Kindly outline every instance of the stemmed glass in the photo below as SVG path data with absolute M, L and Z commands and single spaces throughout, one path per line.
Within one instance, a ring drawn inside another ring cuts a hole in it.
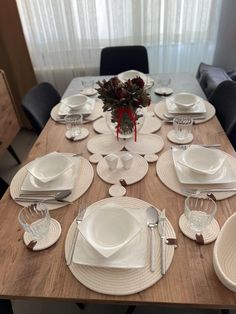
M 216 203 L 212 196 L 204 193 L 199 193 L 197 194 L 191 195 L 186 198 L 185 202 L 185 206 L 184 213 L 187 219 L 190 228 L 196 232 L 196 237 L 201 236 L 204 230 L 209 226 L 213 219 L 215 215 L 217 208 Z

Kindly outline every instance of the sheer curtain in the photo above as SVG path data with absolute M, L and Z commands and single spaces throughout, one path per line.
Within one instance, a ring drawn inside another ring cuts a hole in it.
M 212 63 L 216 39 L 221 4 L 221 0 L 81 0 L 17 0 L 18 7 L 27 44 L 38 81 L 48 81 L 53 83 L 62 93 L 73 77 L 99 74 L 100 52 L 104 46 L 142 44 L 148 48 L 150 73 L 172 72 L 196 72 L 197 66 L 202 61 Z

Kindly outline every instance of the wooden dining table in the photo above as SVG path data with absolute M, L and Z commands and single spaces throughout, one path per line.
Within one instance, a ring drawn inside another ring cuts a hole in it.
M 0 297 L 11 299 L 24 299 L 59 300 L 89 303 L 145 304 L 153 304 L 165 306 L 176 306 L 223 309 L 230 308 L 236 308 L 236 294 L 227 289 L 218 279 L 213 268 L 213 250 L 214 244 L 200 245 L 183 235 L 178 226 L 178 220 L 183 211 L 185 197 L 173 192 L 162 183 L 156 173 L 155 163 L 149 163 L 148 173 L 140 182 L 127 186 L 127 196 L 141 199 L 159 208 L 166 208 L 166 215 L 174 228 L 178 242 L 172 263 L 167 273 L 156 284 L 145 290 L 131 295 L 123 296 L 106 295 L 92 291 L 81 284 L 72 274 L 66 264 L 65 255 L 65 241 L 68 230 L 77 213 L 81 203 L 91 204 L 99 200 L 109 197 L 108 192 L 110 185 L 101 180 L 96 173 L 96 165 L 93 165 L 95 174 L 92 184 L 85 194 L 71 204 L 50 212 L 51 216 L 60 222 L 62 229 L 61 237 L 56 244 L 45 250 L 34 252 L 30 250 L 24 245 L 22 237 L 23 233 L 18 221 L 18 214 L 21 208 L 11 197 L 8 189 L 0 203 Z M 65 136 L 66 126 L 50 119 L 38 138 L 25 161 L 25 164 L 52 151 L 75 153 L 82 151 L 84 157 L 88 159 L 90 155 L 86 146 L 87 141 L 95 135 L 92 124 L 87 122 L 86 127 L 91 131 L 87 139 L 75 142 L 69 141 Z M 193 143 L 202 143 L 206 144 L 219 143 L 222 150 L 236 157 L 235 152 L 215 115 L 211 120 L 205 123 L 194 125 L 192 130 L 194 138 Z M 171 85 L 175 93 L 182 91 L 191 92 L 204 98 L 204 94 L 193 75 L 185 73 L 167 74 L 171 79 Z M 216 218 L 220 226 L 236 211 L 236 195 L 222 201 L 217 201 L 217 208 Z M 163 123 L 161 129 L 156 133 L 163 138 L 165 145 L 159 155 L 170 149 L 172 144 L 166 137 L 168 131 L 172 129 L 172 124 Z M 77 93 L 81 90 L 81 78 L 74 78 L 66 90 L 64 97 Z M 162 98 L 154 94 L 155 83 L 151 90 L 152 104 L 158 103 Z M 154 81 L 162 75 L 152 75 Z M 93 77 L 97 81 L 103 77 Z

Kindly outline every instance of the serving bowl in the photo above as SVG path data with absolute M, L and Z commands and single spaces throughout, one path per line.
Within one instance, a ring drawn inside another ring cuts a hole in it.
M 75 110 L 77 110 L 81 108 L 85 105 L 88 100 L 88 97 L 84 95 L 80 94 L 76 94 L 63 99 L 60 101 L 62 102 L 68 106 L 72 111 Z
M 46 155 L 42 157 L 35 160 L 31 163 L 26 166 L 27 169 L 30 174 L 41 182 L 46 183 L 55 179 L 61 175 L 67 170 L 74 165 L 73 164 L 73 163 L 69 158 L 62 154 L 55 152 Z
M 215 243 L 213 254 L 213 263 L 216 274 L 219 279 L 222 283 L 224 285 L 229 289 L 236 292 L 236 244 L 235 240 L 236 236 L 236 213 L 229 217 L 223 226 L 221 230 Z
M 197 173 L 204 174 L 212 175 L 216 173 L 222 166 L 226 158 L 221 151 L 215 149 L 211 149 L 196 145 L 192 145 L 184 151 L 182 157 L 182 163 L 193 171 Z
M 187 110 L 194 106 L 199 100 L 199 99 L 196 95 L 188 93 L 179 93 L 173 96 L 173 101 L 177 107 L 181 108 L 179 109 Z
M 79 225 L 79 229 L 82 235 L 88 242 L 91 246 L 103 256 L 107 258 L 111 256 L 119 250 L 130 241 L 141 229 L 141 228 L 137 220 L 126 210 L 121 208 L 117 208 L 112 206 L 107 206 L 102 208 L 98 208 L 92 213 L 83 220 Z
M 133 78 L 140 77 L 143 79 L 144 83 L 146 83 L 147 78 L 145 74 L 136 70 L 130 70 L 123 72 L 118 75 L 118 78 L 123 82 L 128 81 L 130 79 L 132 80 Z

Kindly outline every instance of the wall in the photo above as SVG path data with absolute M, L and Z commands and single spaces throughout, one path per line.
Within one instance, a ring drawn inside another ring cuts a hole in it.
M 221 13 L 219 26 L 215 53 L 213 63 L 216 66 L 222 67 L 226 70 L 233 70 L 236 66 L 236 0 L 222 0 L 222 9 Z
M 21 100 L 24 95 L 30 88 L 36 84 L 36 80 L 26 44 L 15 0 L 0 0 L 0 69 L 3 69 L 5 73 L 15 101 L 17 114 L 22 126 L 27 126 L 27 122 L 21 108 Z

